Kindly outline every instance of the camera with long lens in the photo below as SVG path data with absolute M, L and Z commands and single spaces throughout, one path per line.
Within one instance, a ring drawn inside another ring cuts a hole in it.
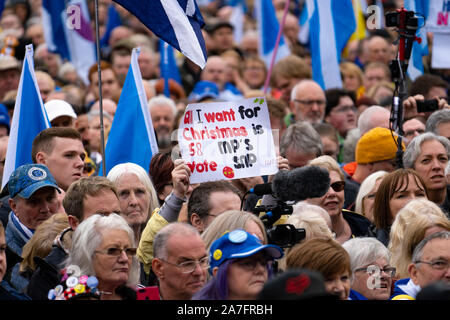
M 297 228 L 291 224 L 280 224 L 274 226 L 266 231 L 267 233 L 269 243 L 276 245 L 282 248 L 290 248 L 304 239 L 305 239 L 306 233 L 305 228 Z
M 305 238 L 305 228 L 297 229 L 293 224 L 280 224 L 274 225 L 275 222 L 279 220 L 282 215 L 290 215 L 293 211 L 293 207 L 279 200 L 276 206 L 261 206 L 253 208 L 253 213 L 257 215 L 263 212 L 266 212 L 261 218 L 265 226 L 268 239 L 268 243 L 276 245 L 282 248 L 290 248 Z

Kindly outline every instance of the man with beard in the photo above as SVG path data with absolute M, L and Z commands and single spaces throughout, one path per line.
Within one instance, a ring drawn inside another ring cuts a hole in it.
M 171 145 L 171 134 L 174 128 L 176 114 L 177 112 L 175 103 L 170 99 L 164 96 L 160 95 L 149 100 L 149 111 L 151 115 L 153 127 L 155 131 L 157 140 L 158 146 L 160 150 L 165 149 L 170 149 Z

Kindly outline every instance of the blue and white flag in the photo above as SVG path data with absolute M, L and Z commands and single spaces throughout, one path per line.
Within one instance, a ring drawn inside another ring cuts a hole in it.
M 307 45 L 309 42 L 309 23 L 311 18 L 314 11 L 315 5 L 314 0 L 306 0 L 303 5 L 302 11 L 301 11 L 299 19 L 300 30 L 298 34 L 298 39 L 302 44 Z
M 31 151 L 34 138 L 43 130 L 51 126 L 42 100 L 35 76 L 33 60 L 33 45 L 27 45 L 22 71 L 17 93 L 11 127 L 2 180 L 2 188 L 6 185 L 13 171 L 21 165 L 32 163 Z
M 56 1 L 52 0 L 43 0 L 42 5 L 42 23 L 44 30 L 44 35 L 49 51 L 60 54 L 62 59 L 70 61 L 75 67 L 81 79 L 88 85 L 88 70 L 96 61 L 96 49 L 91 27 L 88 8 L 85 0 Z
M 276 17 L 275 11 L 272 0 L 261 0 L 254 3 L 259 37 L 259 55 L 265 62 L 268 69 L 271 65 L 272 57 L 273 56 L 280 27 L 279 23 Z M 283 35 L 281 35 L 274 63 L 290 54 L 290 50 L 287 43 L 285 41 Z
M 232 7 L 232 11 L 229 20 L 233 27 L 233 36 L 235 43 L 240 44 L 242 40 L 244 32 L 244 23 L 245 19 L 246 5 L 245 0 L 229 0 L 228 5 Z
M 170 97 L 169 78 L 175 81 L 181 85 L 181 78 L 174 54 L 174 49 L 167 43 L 163 40 L 160 39 L 159 45 L 160 57 L 160 64 L 161 76 L 164 80 L 164 94 L 166 97 Z
M 429 54 L 428 50 L 427 37 L 425 28 L 419 28 L 415 35 L 421 39 L 420 45 L 416 40 L 413 44 L 411 56 L 408 67 L 407 72 L 408 77 L 413 81 L 419 76 L 424 73 L 424 69 L 422 57 Z M 419 24 L 423 23 L 427 19 L 428 15 L 429 5 L 429 0 L 404 0 L 404 6 L 406 10 L 414 11 L 419 15 L 423 16 L 424 20 L 420 19 Z
M 207 56 L 205 43 L 201 32 L 201 28 L 204 24 L 203 18 L 199 9 L 194 0 L 153 0 L 149 1 L 137 0 L 113 0 L 115 1 L 134 15 L 148 28 L 156 35 L 168 43 L 182 53 L 193 62 L 203 69 L 206 63 Z
M 342 83 L 339 66 L 342 52 L 346 45 L 348 40 L 355 30 L 356 26 L 355 17 L 351 0 L 308 0 L 308 11 L 313 9 L 309 23 L 310 46 L 312 61 L 313 78 L 323 89 L 338 88 L 342 88 Z M 311 7 L 314 1 L 314 8 Z
M 140 52 L 140 48 L 135 48 L 132 52 L 131 63 L 127 74 L 114 118 L 106 144 L 104 157 L 106 173 L 104 176 L 116 165 L 121 163 L 130 162 L 137 164 L 145 168 L 149 168 L 151 157 L 158 152 L 158 148 L 150 114 L 147 99 L 143 85 L 142 78 L 138 62 L 138 56 Z M 102 175 L 103 165 L 99 171 L 99 175 Z

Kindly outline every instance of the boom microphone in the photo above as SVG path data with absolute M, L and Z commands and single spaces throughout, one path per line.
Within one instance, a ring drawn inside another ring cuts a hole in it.
M 311 198 L 320 197 L 326 194 L 330 186 L 330 180 L 328 171 L 323 168 L 315 166 L 307 166 L 287 171 L 289 170 L 281 170 L 277 173 L 275 175 L 272 183 L 259 184 L 250 190 L 250 192 L 260 196 L 260 195 L 273 194 L 279 201 L 302 201 Z

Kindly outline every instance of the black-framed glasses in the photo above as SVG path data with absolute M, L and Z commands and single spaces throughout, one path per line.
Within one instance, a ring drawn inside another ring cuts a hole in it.
M 376 265 L 368 265 L 370 266 L 358 268 L 353 271 L 356 272 L 363 271 L 369 274 L 372 274 L 377 272 L 381 273 L 381 271 L 388 275 L 390 277 L 394 277 L 396 273 L 396 268 L 394 267 L 387 266 L 383 268 L 380 267 Z
M 326 101 L 324 100 L 306 100 L 294 99 L 293 101 L 309 106 L 313 106 L 311 105 L 316 104 L 320 106 L 324 106 L 326 103 Z
M 255 255 L 250 257 L 237 259 L 233 262 L 241 268 L 247 271 L 254 271 L 258 264 L 266 268 L 270 267 L 270 266 L 273 261 L 273 259 L 265 255 L 257 256 L 259 255 Z
M 159 258 L 159 260 L 163 261 L 163 262 L 176 267 L 179 268 L 182 273 L 191 273 L 196 269 L 197 265 L 199 265 L 201 269 L 208 269 L 209 267 L 209 257 L 207 256 L 203 258 L 198 260 L 191 260 L 187 261 L 177 264 L 172 263 L 166 260 Z
M 445 260 L 424 261 L 419 261 L 421 260 L 415 262 L 416 264 L 421 263 L 430 265 L 433 269 L 442 271 L 443 270 L 447 270 L 450 266 L 450 265 L 449 261 Z
M 131 258 L 136 255 L 137 251 L 137 248 L 126 248 L 124 249 L 120 248 L 116 248 L 112 247 L 105 250 L 96 250 L 95 253 L 99 253 L 107 255 L 113 257 L 117 257 L 121 255 L 123 251 L 124 252 L 125 252 L 128 258 Z
M 344 190 L 345 186 L 345 181 L 337 181 L 335 182 L 330 184 L 330 186 L 335 192 L 339 192 Z

